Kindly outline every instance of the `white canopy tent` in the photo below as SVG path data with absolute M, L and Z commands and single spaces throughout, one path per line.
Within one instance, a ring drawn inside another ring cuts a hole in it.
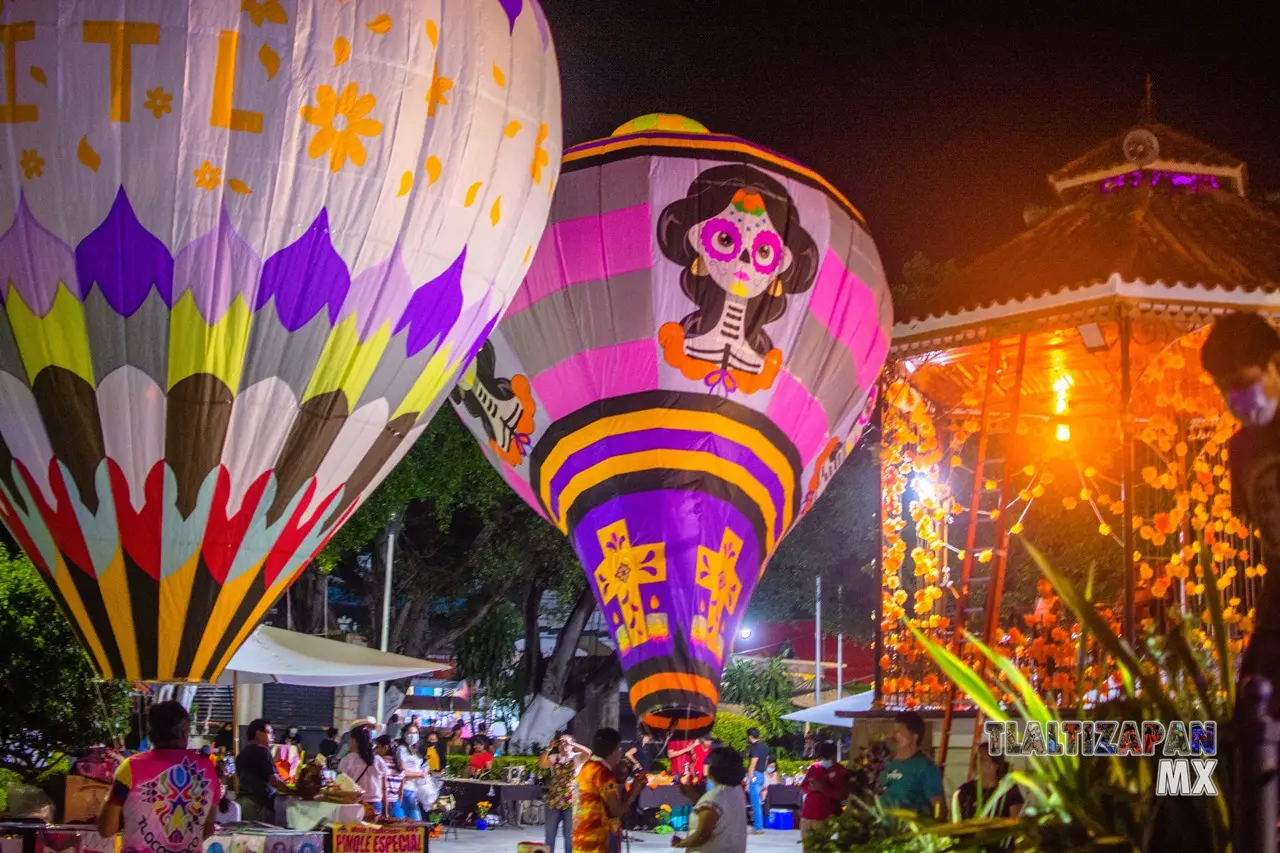
M 352 686 L 407 678 L 448 668 L 442 664 L 377 650 L 362 646 L 267 626 L 259 626 L 234 655 L 218 682 L 224 684 L 251 684 L 274 683 L 320 687 Z
M 785 720 L 831 726 L 852 727 L 854 721 L 850 718 L 837 716 L 837 712 L 855 712 L 871 710 L 874 692 L 870 690 L 810 708 L 801 710 L 784 716 Z

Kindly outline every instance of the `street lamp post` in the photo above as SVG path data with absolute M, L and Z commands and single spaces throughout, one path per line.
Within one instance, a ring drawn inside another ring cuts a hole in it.
M 386 531 L 387 539 L 386 546 L 381 626 L 381 651 L 388 652 L 390 638 L 389 625 L 391 606 L 393 567 L 396 538 L 400 530 L 400 523 L 394 514 L 388 523 Z M 385 698 L 386 685 L 384 681 L 380 681 L 377 688 L 376 717 L 379 727 L 384 724 Z

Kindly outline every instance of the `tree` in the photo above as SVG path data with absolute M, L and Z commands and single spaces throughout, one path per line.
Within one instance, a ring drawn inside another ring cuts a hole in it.
M 130 684 L 119 681 L 101 681 L 95 674 L 82 647 L 32 563 L 24 556 L 13 556 L 0 545 L 0 649 L 0 686 L 0 766 L 33 783 L 68 757 L 96 745 L 110 744 L 127 731 L 131 702 Z
M 841 632 L 861 641 L 871 638 L 874 628 L 875 597 L 880 591 L 873 569 L 881 542 L 876 522 L 880 490 L 879 460 L 874 447 L 867 444 L 874 436 L 865 436 L 815 504 L 777 549 L 750 604 L 749 618 L 759 621 L 782 621 L 813 618 L 814 577 L 823 577 L 823 624 L 828 633 Z
M 954 259 L 941 262 L 933 262 L 922 252 L 918 251 L 904 263 L 900 280 L 890 283 L 890 290 L 895 306 L 897 316 L 906 317 L 918 312 L 923 312 L 928 300 L 935 292 L 939 286 L 959 272 L 959 267 Z

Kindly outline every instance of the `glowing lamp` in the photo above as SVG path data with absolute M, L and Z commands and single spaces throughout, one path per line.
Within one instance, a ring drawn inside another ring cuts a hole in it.
M 1064 423 L 1057 424 L 1056 435 L 1058 441 L 1063 442 L 1069 441 L 1071 437 L 1070 427 Z

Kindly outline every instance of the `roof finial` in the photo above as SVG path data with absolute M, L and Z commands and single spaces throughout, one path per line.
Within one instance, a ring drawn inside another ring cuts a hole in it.
M 1153 85 L 1150 73 L 1147 73 L 1145 79 L 1145 96 L 1142 117 L 1142 123 L 1146 125 L 1154 124 L 1155 119 L 1155 105 L 1153 97 Z

